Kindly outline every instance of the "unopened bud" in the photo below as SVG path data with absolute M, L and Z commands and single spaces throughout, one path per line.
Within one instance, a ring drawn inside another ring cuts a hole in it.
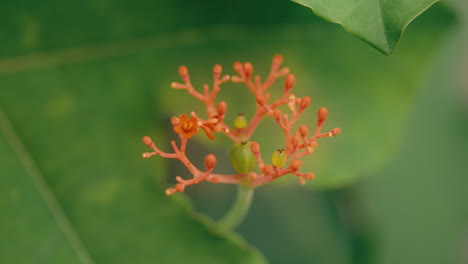
M 303 162 L 300 160 L 296 159 L 292 161 L 291 160 L 290 166 L 293 171 L 298 171 L 302 165 Z
M 185 188 L 185 185 L 180 183 L 179 183 L 175 185 L 175 188 L 177 192 L 183 192 Z
M 293 147 L 296 148 L 299 146 L 300 142 L 300 138 L 298 136 L 294 136 L 292 139 L 292 143 L 291 141 Z
M 246 62 L 245 64 L 244 62 L 244 70 L 246 78 L 249 79 L 253 72 L 253 66 L 250 62 Z
M 274 118 L 278 121 L 281 119 L 281 115 L 282 115 L 281 111 L 277 109 L 278 110 L 275 110 L 273 114 Z
M 302 98 L 300 103 L 299 110 L 300 111 L 302 111 L 309 106 L 311 102 L 311 98 L 307 96 L 306 96 Z
M 185 66 L 180 66 L 178 70 L 179 74 L 182 78 L 183 79 L 185 80 L 186 76 L 187 78 L 189 73 L 187 67 Z
M 223 115 L 226 113 L 227 109 L 227 103 L 224 101 L 222 101 L 218 103 L 217 107 L 218 115 L 222 116 Z
M 309 180 L 313 180 L 315 178 L 315 174 L 311 172 L 309 172 L 305 174 L 305 177 Z
M 288 74 L 285 79 L 285 92 L 289 92 L 293 87 L 295 83 L 296 79 L 294 75 L 292 74 Z
M 240 76 L 244 75 L 244 71 L 242 65 L 242 63 L 240 62 L 235 62 L 233 65 L 234 70 L 240 75 L 242 75 Z
M 217 162 L 216 157 L 214 154 L 208 154 L 205 158 L 205 166 L 207 170 L 210 170 L 214 168 Z
M 273 57 L 272 64 L 276 66 L 280 66 L 283 62 L 283 56 L 278 54 L 277 54 Z
M 323 107 L 321 107 L 318 112 L 318 123 L 317 121 L 318 126 L 322 126 L 328 115 L 328 111 L 327 108 Z
M 148 136 L 144 136 L 142 139 L 143 143 L 148 146 L 152 145 L 150 144 L 153 143 L 151 138 Z
M 171 119 L 171 123 L 174 127 L 175 126 L 179 124 L 179 118 L 177 117 L 172 117 Z
M 309 145 L 310 147 L 315 148 L 319 145 L 318 144 L 316 141 L 312 141 Z
M 273 167 L 270 165 L 264 165 L 262 169 L 262 173 L 263 172 L 265 176 L 271 174 L 273 170 Z
M 214 64 L 213 71 L 213 75 L 215 78 L 219 78 L 219 77 L 221 74 L 222 70 L 222 66 L 218 64 L 216 64 L 215 66 Z
M 258 143 L 259 142 L 254 142 L 256 141 L 252 142 L 251 142 L 250 146 L 251 152 L 255 155 L 259 154 L 260 152 L 260 147 Z
M 309 130 L 307 126 L 305 125 L 301 125 L 299 128 L 299 132 L 302 137 L 307 137 Z

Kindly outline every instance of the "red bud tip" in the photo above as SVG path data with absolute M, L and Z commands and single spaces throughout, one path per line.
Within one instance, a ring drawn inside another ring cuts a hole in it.
M 305 125 L 301 125 L 299 128 L 299 132 L 302 137 L 306 137 L 307 136 L 309 131 L 307 126 Z
M 264 165 L 262 171 L 264 174 L 264 175 L 268 175 L 273 171 L 273 167 L 270 165 Z
M 180 183 L 179 183 L 175 185 L 175 190 L 178 192 L 183 192 L 185 188 L 185 185 Z
M 258 143 L 259 142 L 254 142 L 256 141 L 252 142 L 250 145 L 250 148 L 253 154 L 256 155 L 260 153 L 260 147 Z
M 248 78 L 252 75 L 253 71 L 253 65 L 251 63 L 247 62 L 245 63 L 244 64 L 244 71 L 247 78 Z
M 143 143 L 148 146 L 152 143 L 152 141 L 150 137 L 146 136 L 145 135 L 142 139 Z
M 302 110 L 303 110 L 309 106 L 311 102 L 311 98 L 307 96 L 306 96 L 302 98 L 299 109 Z
M 147 158 L 151 157 L 151 154 L 149 153 L 143 153 L 142 156 L 142 158 Z
M 214 65 L 213 69 L 213 73 L 215 77 L 219 77 L 221 74 L 222 70 L 222 66 L 218 64 Z
M 333 136 L 334 135 L 337 135 L 341 133 L 341 129 L 339 128 L 334 128 L 332 131 Z
M 296 159 L 292 161 L 290 165 L 291 169 L 294 171 L 298 171 L 302 165 L 303 162 L 300 160 Z
M 296 79 L 294 75 L 292 74 L 288 74 L 285 79 L 285 90 L 289 90 L 292 89 L 295 84 Z
M 214 168 L 217 162 L 216 157 L 214 154 L 208 154 L 205 158 L 205 166 L 207 170 L 210 170 Z
M 218 115 L 222 116 L 223 115 L 226 113 L 227 109 L 227 103 L 223 101 L 222 101 L 218 103 L 217 107 Z
M 318 144 L 316 141 L 312 141 L 314 142 L 311 142 L 309 146 L 313 148 L 315 148 L 319 145 Z
M 186 66 L 180 66 L 178 70 L 180 76 L 184 79 L 184 77 L 187 77 L 188 75 L 188 70 Z
M 321 107 L 318 112 L 318 126 L 322 126 L 328 115 L 328 111 L 327 108 L 323 107 Z
M 165 190 L 165 193 L 168 197 L 169 196 L 175 193 L 176 191 L 177 190 L 173 188 L 169 188 Z
M 283 62 L 283 56 L 278 54 L 276 54 L 273 58 L 272 62 L 274 66 L 275 65 L 280 66 Z
M 244 71 L 243 72 L 243 67 L 241 62 L 235 62 L 233 65 L 234 70 L 240 75 L 242 76 Z

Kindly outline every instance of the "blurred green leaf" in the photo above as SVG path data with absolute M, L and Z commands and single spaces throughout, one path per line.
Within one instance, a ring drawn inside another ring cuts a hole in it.
M 209 222 L 197 218 L 190 214 L 187 201 L 180 196 L 168 197 L 164 195 L 165 167 L 159 159 L 143 160 L 140 154 L 147 149 L 141 142 L 141 137 L 147 133 L 161 140 L 154 122 L 161 118 L 155 99 L 153 71 L 140 72 L 152 62 L 144 54 L 96 60 L 90 62 L 43 68 L 21 73 L 0 76 L 2 91 L 0 103 L 15 129 L 14 135 L 23 143 L 43 176 L 42 181 L 49 186 L 52 197 L 58 202 L 59 214 L 68 220 L 94 262 L 101 263 L 264 263 L 262 256 L 247 246 L 237 235 L 221 233 Z M 1 147 L 1 155 L 8 167 L 2 166 L 1 232 L 0 263 L 60 263 L 77 261 L 77 252 L 72 251 L 55 214 L 34 187 L 30 173 L 18 164 L 18 150 L 13 154 L 10 147 Z M 1 120 L 2 143 L 13 140 L 5 132 L 5 121 Z
M 408 25 L 418 16 L 432 5 L 439 0 L 421 0 L 417 1 L 411 0 L 368 0 L 360 1 L 338 0 L 293 0 L 293 1 L 310 8 L 318 15 L 331 22 L 339 24 L 346 30 L 373 46 L 378 50 L 385 54 L 391 54 L 396 47 L 403 33 Z

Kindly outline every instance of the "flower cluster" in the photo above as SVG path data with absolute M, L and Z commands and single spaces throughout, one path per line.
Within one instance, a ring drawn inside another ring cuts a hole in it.
M 172 118 L 173 129 L 179 136 L 181 142 L 171 141 L 173 152 L 169 153 L 160 150 L 148 136 L 143 137 L 143 143 L 154 151 L 143 153 L 143 158 L 148 158 L 154 155 L 160 155 L 161 157 L 177 159 L 184 164 L 193 176 L 191 179 L 184 179 L 179 176 L 175 177 L 178 183 L 174 187 L 166 190 L 166 194 L 170 195 L 176 192 L 183 192 L 187 186 L 204 181 L 216 183 L 243 184 L 252 188 L 260 186 L 287 174 L 291 174 L 299 177 L 300 183 L 304 184 L 306 179 L 311 180 L 316 176 L 310 172 L 299 172 L 302 165 L 301 157 L 311 154 L 318 145 L 317 140 L 323 137 L 332 137 L 342 132 L 338 127 L 322 134 L 321 130 L 328 115 L 328 110 L 324 107 L 319 108 L 317 126 L 314 132 L 310 134 L 308 126 L 302 125 L 294 132 L 293 126 L 304 111 L 311 103 L 311 98 L 307 96 L 300 98 L 291 93 L 296 81 L 295 76 L 289 72 L 289 68 L 281 68 L 283 60 L 282 55 L 274 55 L 270 72 L 264 82 L 259 75 L 253 76 L 253 66 L 250 62 L 243 63 L 237 62 L 232 66 L 238 75 L 234 76 L 222 75 L 222 68 L 219 64 L 213 67 L 213 83 L 211 87 L 206 83 L 203 87 L 203 92 L 197 91 L 191 83 L 187 67 L 183 66 L 179 67 L 179 74 L 184 82 L 175 82 L 171 83 L 171 88 L 186 90 L 191 95 L 206 104 L 207 119 L 200 118 L 195 112 L 191 112 L 189 117 L 185 114 Z M 231 163 L 238 173 L 230 175 L 213 173 L 217 160 L 214 154 L 208 154 L 205 158 L 205 170 L 198 168 L 186 157 L 186 149 L 188 140 L 200 131 L 200 127 L 209 139 L 215 139 L 214 134 L 219 132 L 225 134 L 235 143 L 231 150 Z M 249 123 L 241 113 L 237 117 L 232 128 L 224 122 L 227 107 L 227 103 L 223 101 L 216 104 L 216 98 L 220 90 L 220 85 L 230 80 L 235 83 L 243 83 L 254 94 L 256 105 L 256 110 Z M 285 138 L 285 148 L 274 152 L 271 156 L 271 164 L 265 163 L 261 156 L 260 144 L 249 140 L 264 117 L 272 117 L 283 131 Z M 277 79 L 285 75 L 284 89 L 281 97 L 275 100 L 271 100 L 271 94 L 267 91 Z M 291 113 L 285 113 L 278 108 L 285 104 Z M 258 172 L 254 171 L 258 164 Z

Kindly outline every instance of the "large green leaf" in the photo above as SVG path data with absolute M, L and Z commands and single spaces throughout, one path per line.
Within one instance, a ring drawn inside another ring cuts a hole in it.
M 439 0 L 364 0 L 360 1 L 338 0 L 293 0 L 293 1 L 310 8 L 318 15 L 329 21 L 340 24 L 345 29 L 363 40 L 373 46 L 384 54 L 391 54 L 396 47 L 403 33 L 408 25 L 418 16 L 432 5 Z
M 14 127 L 14 132 L 8 132 L 5 119 L 1 120 L 2 164 L 1 173 L 2 185 L 0 263 L 51 263 L 78 262 L 75 241 L 79 240 L 92 260 L 97 263 L 262 263 L 264 259 L 235 235 L 222 233 L 205 220 L 199 220 L 190 213 L 186 201 L 179 196 L 171 197 L 164 196 L 165 167 L 160 160 L 143 160 L 140 153 L 146 150 L 139 139 L 146 134 L 162 139 L 155 124 L 155 117 L 160 118 L 155 98 L 153 71 L 141 72 L 151 62 L 143 55 L 95 60 L 85 63 L 39 69 L 31 71 L 1 76 L 2 95 L 0 102 Z M 18 164 L 25 154 L 37 164 L 38 173 Z M 27 152 L 17 148 L 16 141 L 22 141 Z M 70 223 L 69 228 L 63 229 L 63 221 Z M 6 141 L 10 142 L 12 147 L 3 147 Z M 59 202 L 50 205 L 50 199 Z M 76 233 L 72 238 L 68 233 Z M 35 181 L 41 181 L 40 187 Z

